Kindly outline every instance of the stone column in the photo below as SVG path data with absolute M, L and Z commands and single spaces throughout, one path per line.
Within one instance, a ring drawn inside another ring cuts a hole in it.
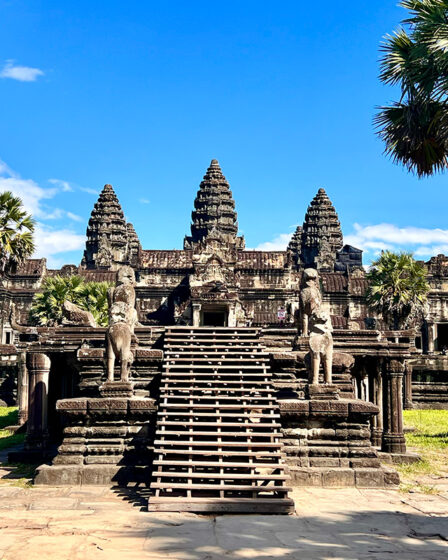
M 37 450 L 45 448 L 48 440 L 48 385 L 51 362 L 49 357 L 45 354 L 39 353 L 31 353 L 27 355 L 27 365 L 29 376 L 29 403 L 28 414 L 27 435 L 25 444 L 25 448 L 29 450 Z
M 26 353 L 21 351 L 19 361 L 18 384 L 18 406 L 19 410 L 18 415 L 18 419 L 19 425 L 23 425 L 28 419 L 28 403 L 29 399 L 28 388 L 28 373 L 26 363 Z
M 382 451 L 390 453 L 406 453 L 406 448 L 405 439 L 403 431 L 403 417 L 402 394 L 403 382 L 404 364 L 398 360 L 385 360 L 384 382 L 385 386 L 384 403 L 385 407 L 384 416 L 384 430 L 382 442 Z
M 434 353 L 435 349 L 435 336 L 436 338 L 435 329 L 435 324 L 433 323 L 429 323 L 428 321 L 427 326 L 427 335 L 428 353 Z
M 373 373 L 373 382 L 372 401 L 379 409 L 379 414 L 373 417 L 372 434 L 371 438 L 373 446 L 380 447 L 382 442 L 383 430 L 384 432 L 383 423 L 383 380 L 381 372 L 381 366 L 379 362 L 376 369 Z
M 406 363 L 405 370 L 405 374 L 404 381 L 405 379 L 404 408 L 407 409 L 413 409 L 412 394 L 412 366 Z
M 193 326 L 196 327 L 200 326 L 200 318 L 201 304 L 199 303 L 194 303 L 192 304 L 193 314 Z

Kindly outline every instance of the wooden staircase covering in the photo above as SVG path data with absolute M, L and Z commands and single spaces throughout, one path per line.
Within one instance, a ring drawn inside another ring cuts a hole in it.
M 293 501 L 288 498 L 287 478 L 281 452 L 282 448 L 280 418 L 268 365 L 268 355 L 259 343 L 257 328 L 171 327 L 166 329 L 164 342 L 165 358 L 157 420 L 154 469 L 151 487 L 155 493 L 148 503 L 149 511 L 233 512 L 260 513 L 287 513 L 293 510 Z

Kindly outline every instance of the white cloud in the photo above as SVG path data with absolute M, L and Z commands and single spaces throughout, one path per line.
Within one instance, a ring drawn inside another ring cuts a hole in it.
M 150 204 L 150 200 L 145 198 L 140 198 L 139 201 L 140 203 L 145 204 Z
M 99 195 L 99 191 L 96 190 L 91 188 L 85 187 L 80 187 L 80 190 L 89 194 L 95 195 L 97 196 Z
M 74 190 L 70 183 L 66 181 L 57 179 L 49 179 L 48 182 L 54 185 L 61 187 L 62 191 L 67 192 L 71 192 Z
M 32 82 L 36 81 L 39 76 L 43 76 L 44 72 L 38 68 L 29 67 L 25 66 L 15 65 L 14 61 L 10 60 L 6 62 L 3 68 L 0 72 L 0 78 L 8 78 L 24 82 Z
M 70 220 L 77 222 L 84 222 L 83 218 L 72 212 L 59 208 L 50 207 L 47 202 L 59 193 L 65 193 L 73 190 L 68 182 L 55 179 L 48 180 L 54 187 L 43 187 L 31 179 L 24 179 L 17 173 L 10 169 L 6 163 L 0 160 L 0 192 L 8 190 L 13 192 L 13 194 L 20 197 L 26 210 L 37 220 L 35 235 L 36 250 L 33 257 L 47 257 L 49 267 L 59 267 L 66 262 L 63 256 L 65 252 L 81 250 L 85 243 L 85 236 L 78 233 L 65 225 L 60 229 L 44 223 L 45 221 Z M 54 255 L 58 255 L 57 259 Z
M 355 223 L 353 233 L 344 237 L 344 242 L 364 250 L 367 254 L 372 253 L 374 256 L 382 250 L 405 251 L 413 252 L 416 257 L 429 257 L 441 253 L 448 253 L 448 231 L 440 228 L 422 228 L 413 226 L 399 227 L 393 224 L 384 223 L 365 226 Z
M 36 258 L 46 257 L 48 261 L 48 266 L 53 267 L 60 266 L 65 263 L 64 259 L 59 258 L 55 260 L 54 255 L 62 254 L 68 251 L 73 251 L 83 249 L 85 242 L 85 236 L 68 229 L 64 229 L 56 230 L 42 224 L 38 224 L 35 231 L 35 237 L 36 249 L 33 256 Z
M 288 244 L 293 234 L 291 233 L 282 233 L 275 237 L 272 241 L 264 242 L 258 245 L 255 249 L 263 251 L 282 251 L 286 250 Z

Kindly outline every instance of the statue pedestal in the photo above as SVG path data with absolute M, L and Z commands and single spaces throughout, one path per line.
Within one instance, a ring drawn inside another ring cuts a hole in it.
M 147 484 L 151 477 L 152 467 L 152 444 L 156 419 L 156 404 L 153 398 L 102 397 L 98 398 L 82 398 L 64 399 L 57 401 L 56 408 L 64 417 L 64 425 L 63 440 L 51 465 L 43 464 L 38 469 L 34 484 L 55 486 L 98 485 L 109 485 Z
M 99 387 L 99 391 L 101 396 L 105 398 L 131 398 L 134 394 L 134 383 L 130 382 L 116 381 L 111 382 L 106 382 Z
M 339 390 L 337 385 L 333 384 L 309 384 L 306 389 L 306 393 L 307 397 L 311 400 L 327 400 L 325 401 L 334 400 L 339 400 Z

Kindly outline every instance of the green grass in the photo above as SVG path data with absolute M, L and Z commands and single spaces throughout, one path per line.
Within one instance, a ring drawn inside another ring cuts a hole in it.
M 15 434 L 10 431 L 4 428 L 11 425 L 16 425 L 18 421 L 18 411 L 17 407 L 0 407 L 0 451 L 2 450 L 18 444 L 23 443 L 25 436 L 23 433 Z
M 405 410 L 404 415 L 404 426 L 413 430 L 405 433 L 408 450 L 414 451 L 420 455 L 421 460 L 413 464 L 397 465 L 402 482 L 399 489 L 404 492 L 416 491 L 431 494 L 437 493 L 437 488 L 433 485 L 426 482 L 448 474 L 448 410 Z
M 0 430 L 8 426 L 12 425 L 17 424 L 18 420 L 18 407 L 0 407 Z
M 25 433 L 13 433 L 5 428 L 11 425 L 17 425 L 18 419 L 18 411 L 17 407 L 0 407 L 0 451 L 8 448 L 23 442 L 25 438 Z M 0 484 L 4 484 L 25 488 L 32 487 L 32 481 L 37 465 L 32 465 L 17 463 L 0 463 L 0 466 L 8 473 L 0 479 Z
M 410 432 L 406 434 L 406 441 L 409 446 L 427 449 L 433 449 L 442 451 L 448 449 L 448 410 L 406 410 L 404 413 L 404 419 L 405 427 L 414 428 L 415 432 Z

